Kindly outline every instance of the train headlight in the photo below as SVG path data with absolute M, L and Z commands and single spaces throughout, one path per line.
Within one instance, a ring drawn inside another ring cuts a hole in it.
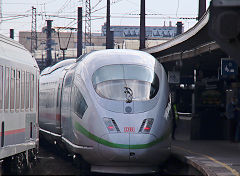
M 120 132 L 120 131 L 114 119 L 110 118 L 106 118 L 105 116 L 104 121 L 107 128 L 110 133 L 116 132 Z
M 143 133 L 147 134 L 151 132 L 150 131 L 152 127 L 154 119 L 152 118 L 147 118 L 149 119 L 144 119 L 140 128 L 139 133 Z

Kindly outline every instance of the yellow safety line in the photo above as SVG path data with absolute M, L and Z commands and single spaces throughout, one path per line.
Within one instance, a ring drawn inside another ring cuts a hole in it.
M 236 176 L 240 176 L 240 173 L 238 172 L 237 171 L 226 164 L 215 159 L 207 155 L 202 155 L 213 161 L 216 163 L 217 163 L 223 166 L 227 169 L 233 173 L 231 174 L 234 174 Z
M 184 148 L 176 146 L 173 147 L 178 148 L 184 151 L 194 154 L 206 157 L 216 163 L 221 165 L 231 172 L 232 174 L 236 176 L 240 176 L 240 173 L 226 164 L 215 159 L 214 158 L 207 155 L 206 155 L 199 153 L 193 152 Z

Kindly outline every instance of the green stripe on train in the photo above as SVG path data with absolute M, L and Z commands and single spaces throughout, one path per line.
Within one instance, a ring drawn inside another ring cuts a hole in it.
M 168 138 L 169 134 L 170 134 L 170 130 L 168 130 L 166 134 L 161 137 L 149 143 L 145 144 L 132 145 L 120 144 L 110 142 L 104 139 L 97 136 L 96 136 L 88 131 L 82 126 L 77 122 L 75 122 L 75 128 L 80 132 L 90 139 L 96 142 L 106 146 L 114 148 L 127 149 L 142 149 L 151 147 L 156 144 L 164 140 L 164 139 Z

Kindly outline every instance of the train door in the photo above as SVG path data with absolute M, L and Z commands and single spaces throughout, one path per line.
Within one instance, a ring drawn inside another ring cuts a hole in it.
M 70 136 L 70 130 L 68 129 L 71 129 L 71 97 L 72 85 L 74 74 L 74 73 L 70 71 L 68 72 L 67 72 L 64 78 L 62 90 L 61 103 L 60 108 L 61 106 L 60 112 L 61 110 L 61 126 L 62 136 L 66 138 L 69 138 Z
M 62 93 L 63 83 L 63 79 L 60 79 L 58 83 L 57 94 L 56 110 L 56 130 L 57 134 L 61 134 L 61 105 Z

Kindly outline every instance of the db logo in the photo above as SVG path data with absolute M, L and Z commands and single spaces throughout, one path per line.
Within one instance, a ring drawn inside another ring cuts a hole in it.
M 133 127 L 124 127 L 124 132 L 135 132 L 135 128 Z

